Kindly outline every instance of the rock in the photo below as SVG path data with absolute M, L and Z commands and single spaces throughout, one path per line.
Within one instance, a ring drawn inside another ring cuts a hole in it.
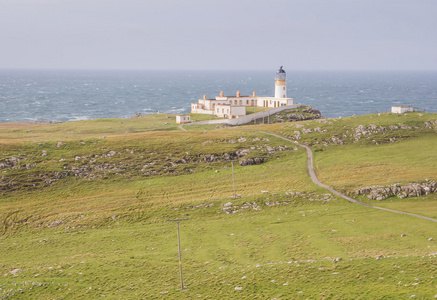
M 334 258 L 333 261 L 335 263 L 340 261 L 343 259 L 340 257 L 336 258 Z
M 275 151 L 275 149 L 274 148 L 270 146 L 266 146 L 266 150 L 267 150 L 269 154 L 273 154 Z
M 428 195 L 437 191 L 437 186 L 436 181 L 428 180 L 423 183 L 411 183 L 407 185 L 403 186 L 397 184 L 385 186 L 377 186 L 363 187 L 354 191 L 355 195 L 364 195 L 368 194 L 368 198 L 374 200 L 380 201 L 395 196 L 401 199 L 408 197 L 420 197 L 418 196 Z
M 47 227 L 50 228 L 56 227 L 62 224 L 63 222 L 59 220 L 58 220 L 56 221 L 55 221 L 48 225 Z
M 235 290 L 242 290 L 244 288 L 240 287 L 235 287 Z
M 430 238 L 427 240 L 432 241 L 433 241 L 433 238 Z
M 376 260 L 379 260 L 385 257 L 382 255 L 381 255 L 377 257 Z
M 212 154 L 208 154 L 204 156 L 203 160 L 207 162 L 213 162 L 215 158 L 216 157 Z
M 243 149 L 241 150 L 237 150 L 236 153 L 237 156 L 240 157 L 248 155 L 250 151 L 249 149 Z
M 9 272 L 14 276 L 19 276 L 17 274 L 21 273 L 23 270 L 19 269 L 15 269 Z
M 243 159 L 239 161 L 239 164 L 242 166 L 253 165 L 253 159 Z
M 405 237 L 407 235 L 405 234 L 401 234 L 401 237 Z

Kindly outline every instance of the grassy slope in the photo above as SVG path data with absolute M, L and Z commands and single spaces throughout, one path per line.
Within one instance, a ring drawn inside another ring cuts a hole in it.
M 73 157 L 105 153 L 111 150 L 121 153 L 101 162 L 132 161 L 132 167 L 118 175 L 110 173 L 105 177 L 93 179 L 70 177 L 54 182 L 51 186 L 35 189 L 21 188 L 11 192 L 3 191 L 0 203 L 0 217 L 2 228 L 0 265 L 5 276 L 0 277 L 0 297 L 14 294 L 14 299 L 49 298 L 170 298 L 280 298 L 329 298 L 333 299 L 382 298 L 433 297 L 437 287 L 434 276 L 436 245 L 427 239 L 436 233 L 436 224 L 427 221 L 353 205 L 346 201 L 326 196 L 326 192 L 312 184 L 305 169 L 306 156 L 302 149 L 277 152 L 261 165 L 244 167 L 234 164 L 237 193 L 243 196 L 239 199 L 229 199 L 233 192 L 230 163 L 222 160 L 211 163 L 189 163 L 194 172 L 143 176 L 135 166 L 150 157 L 158 161 L 171 160 L 170 153 L 177 158 L 188 151 L 192 157 L 204 154 L 231 152 L 253 146 L 285 146 L 285 142 L 260 134 L 233 128 L 214 131 L 133 133 L 145 130 L 152 123 L 151 116 L 133 120 L 131 132 L 126 135 L 125 120 L 101 120 L 37 126 L 30 129 L 3 123 L 0 132 L 2 149 L 0 160 L 24 151 L 28 160 L 39 160 L 35 170 L 42 172 L 50 168 L 58 170 L 80 163 L 90 164 L 90 160 L 76 162 Z M 316 149 L 316 167 L 321 180 L 338 188 L 350 189 L 368 184 L 417 181 L 437 177 L 434 162 L 436 137 L 431 130 L 396 132 L 399 141 L 376 146 L 369 142 L 322 146 L 316 142 L 328 139 L 322 134 L 306 135 L 302 138 Z M 389 200 L 377 204 L 434 216 L 436 198 Z M 189 217 L 181 225 L 181 234 L 186 292 L 179 292 L 176 227 L 166 219 Z M 324 124 L 315 121 L 298 123 L 308 127 L 331 126 L 331 132 L 375 121 L 376 116 L 365 116 Z M 286 123 L 245 128 L 292 134 L 296 128 Z M 233 214 L 225 214 L 222 205 L 230 200 L 238 211 Z M 173 119 L 161 118 L 161 125 L 176 128 Z M 381 165 L 393 171 L 389 176 L 380 175 Z M 393 123 L 392 116 L 384 117 L 381 124 Z M 18 176 L 19 171 L 8 171 L 2 175 Z M 223 142 L 245 137 L 247 142 Z M 435 115 L 427 114 L 419 118 L 436 119 Z M 41 158 L 41 149 L 47 149 L 47 157 Z M 15 276 L 9 272 L 15 269 L 23 270 Z M 192 207 L 201 204 L 213 204 L 209 207 Z M 341 261 L 333 263 L 332 258 L 341 257 Z M 57 141 L 63 141 L 64 145 L 57 147 Z M 288 192 L 301 192 L 297 197 Z M 32 140 L 46 141 L 39 145 Z M 256 156 L 266 153 L 254 151 Z M 386 258 L 376 260 L 381 254 Z
M 411 182 L 422 182 L 426 179 L 437 180 L 437 149 L 437 127 L 435 123 L 437 118 L 435 114 L 416 113 L 402 115 L 394 114 L 381 114 L 367 115 L 342 119 L 331 119 L 325 122 L 319 120 L 282 125 L 278 124 L 269 126 L 271 130 L 294 139 L 296 130 L 303 133 L 303 129 L 311 129 L 313 133 L 301 134 L 297 141 L 311 145 L 314 150 L 315 166 L 319 179 L 337 189 L 347 193 L 361 187 L 373 185 L 387 185 L 396 183 L 407 184 Z M 382 202 L 368 201 L 366 197 L 360 197 L 359 200 L 380 206 L 417 213 L 431 217 L 437 217 L 436 194 L 428 196 L 404 200 L 390 199 Z M 361 135 L 359 141 L 354 141 L 358 126 L 365 125 L 368 129 L 370 124 L 386 129 L 378 133 L 369 131 L 366 135 Z M 345 145 L 339 145 L 333 141 L 339 138 Z M 389 126 L 397 125 L 397 130 L 388 130 Z M 424 126 L 430 121 L 435 122 L 430 126 Z M 320 132 L 314 131 L 314 128 L 320 128 Z M 265 129 L 261 125 L 259 129 Z M 400 126 L 406 126 L 403 130 Z

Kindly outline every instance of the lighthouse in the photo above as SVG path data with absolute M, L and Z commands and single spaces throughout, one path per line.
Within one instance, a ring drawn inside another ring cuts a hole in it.
M 269 97 L 259 96 L 254 92 L 250 97 L 249 95 L 245 96 L 238 91 L 232 96 L 224 96 L 224 92 L 220 92 L 220 95 L 213 98 L 207 99 L 206 95 L 196 103 L 192 103 L 191 108 L 191 113 L 211 114 L 221 118 L 236 119 L 244 117 L 247 113 L 245 108 L 250 107 L 259 107 L 276 109 L 274 113 L 278 111 L 283 107 L 288 108 L 294 106 L 294 98 L 287 98 L 287 93 L 286 74 L 282 66 L 276 71 L 275 82 L 275 92 L 274 97 Z
M 286 72 L 284 71 L 282 65 L 279 70 L 277 70 L 275 78 L 275 98 L 287 98 L 286 83 Z

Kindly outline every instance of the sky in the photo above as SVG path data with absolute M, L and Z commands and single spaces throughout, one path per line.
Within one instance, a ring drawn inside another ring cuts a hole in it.
M 0 69 L 128 69 L 151 70 L 270 70 L 282 65 L 289 70 L 437 70 L 437 0 L 195 0 L 0 0 Z

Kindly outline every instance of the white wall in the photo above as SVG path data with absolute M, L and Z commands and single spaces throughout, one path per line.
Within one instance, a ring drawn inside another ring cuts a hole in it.
M 199 122 L 189 123 L 184 126 L 196 125 L 219 124 L 242 125 L 250 122 L 255 119 L 266 117 L 273 114 L 286 109 L 296 108 L 302 106 L 301 104 L 295 104 L 295 105 L 279 107 L 272 109 L 252 114 L 240 117 L 236 119 L 232 119 L 212 120 Z
M 245 116 L 246 114 L 246 107 L 244 106 L 231 106 L 231 112 L 230 114 L 234 116 Z
M 407 106 L 392 106 L 392 113 L 399 113 L 399 114 L 401 113 L 410 112 L 414 111 L 413 107 Z
M 287 98 L 287 89 L 286 85 L 279 85 L 275 84 L 275 98 Z

